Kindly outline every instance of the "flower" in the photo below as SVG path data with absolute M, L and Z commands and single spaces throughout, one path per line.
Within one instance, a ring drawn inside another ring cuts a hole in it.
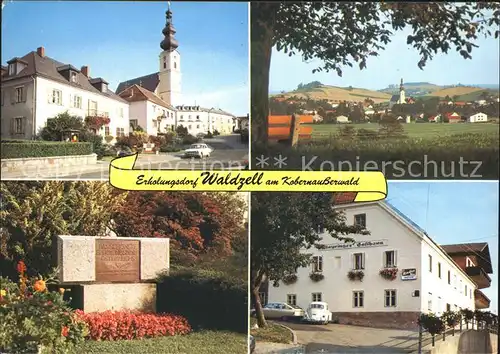
M 61 331 L 61 335 L 64 337 L 67 337 L 69 332 L 69 328 L 67 326 L 63 326 L 65 327 L 62 327 Z
M 46 290 L 46 284 L 44 280 L 37 280 L 34 285 L 34 290 L 37 292 L 42 292 Z
M 0 296 L 6 296 L 6 290 L 2 289 L 0 291 Z
M 21 274 L 25 272 L 27 268 L 24 262 L 23 261 L 19 261 L 17 267 L 17 272 Z

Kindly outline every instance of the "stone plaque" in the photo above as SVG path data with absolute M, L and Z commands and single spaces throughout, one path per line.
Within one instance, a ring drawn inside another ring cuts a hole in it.
M 96 282 L 129 282 L 131 283 L 140 281 L 140 240 L 114 240 L 96 239 Z

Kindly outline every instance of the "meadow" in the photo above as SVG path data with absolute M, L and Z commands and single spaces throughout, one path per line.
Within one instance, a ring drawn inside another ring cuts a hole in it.
M 402 124 L 405 134 L 411 138 L 432 138 L 450 136 L 458 134 L 475 134 L 473 133 L 493 135 L 494 134 L 499 135 L 499 125 L 494 123 L 457 123 L 453 124 L 447 123 L 410 123 L 408 124 Z M 346 126 L 346 124 L 308 124 L 313 127 L 313 140 L 325 138 L 338 133 L 340 129 Z M 365 123 L 361 124 L 348 124 L 357 130 L 363 129 L 377 131 L 380 127 L 380 125 L 376 123 Z

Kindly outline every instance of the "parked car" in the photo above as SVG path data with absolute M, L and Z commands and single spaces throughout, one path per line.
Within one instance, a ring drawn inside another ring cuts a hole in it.
M 304 320 L 308 322 L 317 323 L 327 324 L 332 321 L 332 314 L 329 310 L 327 302 L 312 302 L 308 307 L 305 313 Z
M 129 156 L 134 154 L 132 150 L 128 147 L 124 147 L 117 152 L 117 156 L 120 157 Z
M 184 156 L 187 157 L 197 157 L 201 158 L 205 157 L 209 157 L 212 152 L 213 152 L 213 148 L 212 148 L 206 144 L 202 143 L 198 143 L 196 144 L 192 144 L 189 148 L 184 151 Z
M 304 317 L 305 313 L 303 309 L 297 306 L 292 305 L 282 302 L 277 302 L 273 303 L 269 303 L 262 308 L 265 319 L 279 319 L 283 320 L 300 319 Z M 252 310 L 252 315 L 255 315 L 255 310 Z
M 255 350 L 256 344 L 255 338 L 251 335 L 249 337 L 249 346 L 250 354 L 253 354 Z

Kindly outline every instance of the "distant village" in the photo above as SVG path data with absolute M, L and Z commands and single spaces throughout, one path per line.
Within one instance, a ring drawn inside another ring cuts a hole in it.
M 481 91 L 474 100 L 460 100 L 460 96 L 447 97 L 430 96 L 406 96 L 402 78 L 398 94 L 392 95 L 389 101 L 376 103 L 372 98 L 359 96 L 359 100 L 335 100 L 306 98 L 301 95 L 277 95 L 270 98 L 270 108 L 271 114 L 284 115 L 294 114 L 312 115 L 314 123 L 366 123 L 371 122 L 376 123 L 391 118 L 404 123 L 473 123 L 498 122 L 500 116 L 499 109 L 499 95 L 487 90 Z

